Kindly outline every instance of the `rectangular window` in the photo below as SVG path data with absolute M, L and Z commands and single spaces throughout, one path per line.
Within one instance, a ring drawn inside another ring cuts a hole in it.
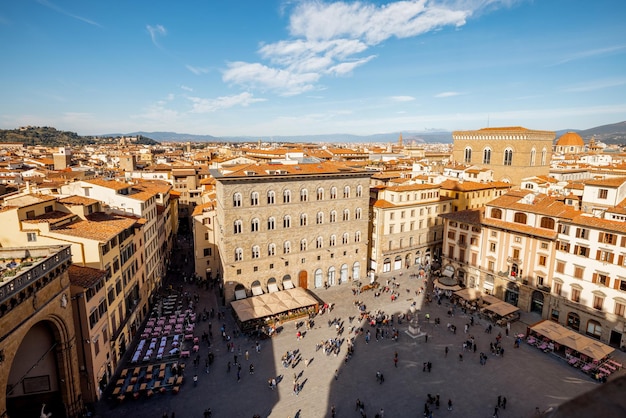
M 576 233 L 576 237 L 578 238 L 587 239 L 588 237 L 588 232 L 586 229 L 582 228 L 577 228 Z
M 608 197 L 608 189 L 599 189 L 598 192 L 598 199 L 607 199 Z
M 569 243 L 560 241 L 558 244 L 557 248 L 561 251 L 568 252 L 570 251 L 570 245 Z
M 490 252 L 495 252 L 496 250 L 496 244 L 495 242 L 491 242 L 490 245 Z
M 572 301 L 577 303 L 580 302 L 580 290 L 578 289 L 572 289 L 571 294 L 571 299 Z
M 210 256 L 211 256 L 212 252 L 211 250 L 213 249 L 210 248 L 204 248 L 203 251 L 205 257 Z
M 521 243 L 522 240 L 521 237 L 517 236 L 514 237 L 514 242 L 517 243 Z
M 564 273 L 565 267 L 565 262 L 561 261 L 557 261 L 556 264 L 556 272 L 560 273 Z
M 540 246 L 542 250 L 543 249 L 548 249 L 549 245 L 547 242 L 541 242 Z
M 555 295 L 561 296 L 562 288 L 562 284 L 557 282 L 554 283 L 553 291 Z
M 544 280 L 545 280 L 543 276 L 537 276 L 536 284 L 539 286 L 543 286 L 544 284 Z
M 547 257 L 542 255 L 540 255 L 539 258 L 539 262 L 538 262 L 540 266 L 546 266 L 547 264 Z
M 520 258 L 520 250 L 518 249 L 513 249 L 513 258 L 518 259 Z
M 27 233 L 27 241 L 30 242 L 36 242 L 37 240 L 37 234 L 32 232 L 28 232 L 30 233 Z
M 602 310 L 603 308 L 603 306 L 604 298 L 600 296 L 594 295 L 593 300 L 593 308 L 597 310 Z
M 615 302 L 615 305 L 614 314 L 618 316 L 624 317 L 626 312 L 626 305 L 618 302 Z
M 574 272 L 574 278 L 581 279 L 583 278 L 584 272 L 584 267 L 576 266 L 575 265 Z
M 491 261 L 490 261 L 488 263 L 488 271 L 493 272 L 494 272 L 495 268 L 495 262 Z

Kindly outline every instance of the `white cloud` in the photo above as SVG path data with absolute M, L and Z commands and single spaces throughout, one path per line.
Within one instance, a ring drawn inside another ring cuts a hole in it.
M 315 73 L 298 73 L 283 69 L 272 68 L 258 63 L 235 62 L 229 64 L 228 68 L 223 75 L 223 81 L 263 90 L 276 90 L 281 94 L 286 96 L 298 94 L 314 89 L 314 83 L 319 80 L 321 74 Z
M 161 36 L 165 36 L 167 33 L 165 27 L 159 24 L 155 26 L 147 25 L 146 28 L 147 29 L 152 41 L 155 46 L 160 47 L 158 43 L 158 37 Z
M 360 56 L 370 48 L 392 38 L 409 38 L 448 26 L 457 27 L 463 26 L 468 18 L 483 10 L 509 5 L 521 0 L 443 0 L 439 1 L 415 0 L 400 1 L 379 5 L 361 2 L 346 2 L 340 1 L 329 3 L 313 0 L 299 2 L 289 11 L 290 4 L 281 6 L 281 13 L 291 11 L 288 29 L 292 38 L 262 45 L 257 52 L 266 63 L 237 62 L 229 64 L 223 75 L 223 81 L 249 88 L 275 91 L 282 95 L 295 95 L 318 88 L 317 84 L 323 76 L 344 76 L 374 59 L 376 55 Z
M 626 49 L 626 45 L 617 45 L 608 47 L 590 50 L 580 51 L 569 55 L 563 58 L 550 66 L 555 66 L 574 61 L 598 56 L 609 55 L 614 53 L 621 52 Z
M 193 92 L 193 89 L 192 88 L 185 85 L 181 85 L 180 88 L 185 91 L 192 92 Z
M 595 80 L 582 84 L 580 84 L 563 88 L 562 91 L 572 93 L 587 92 L 605 89 L 615 87 L 626 85 L 626 79 L 610 79 L 606 80 Z
M 99 23 L 87 18 L 71 13 L 52 3 L 46 0 L 38 0 L 38 3 L 55 11 L 62 14 L 93 26 L 102 27 Z
M 414 101 L 415 99 L 414 97 L 410 96 L 393 96 L 389 98 L 395 102 L 405 102 Z
M 186 68 L 190 71 L 196 75 L 200 75 L 209 73 L 210 70 L 207 68 L 197 67 L 189 65 L 186 65 Z
M 457 96 L 464 94 L 464 93 L 452 91 L 447 91 L 449 92 L 442 92 L 435 95 L 433 96 L 436 98 L 445 98 Z
M 193 103 L 193 107 L 190 113 L 211 113 L 223 109 L 230 108 L 236 106 L 241 106 L 246 107 L 253 103 L 265 101 L 267 99 L 258 98 L 254 98 L 251 93 L 244 92 L 238 95 L 230 96 L 224 96 L 213 99 L 209 99 L 194 97 L 187 98 Z

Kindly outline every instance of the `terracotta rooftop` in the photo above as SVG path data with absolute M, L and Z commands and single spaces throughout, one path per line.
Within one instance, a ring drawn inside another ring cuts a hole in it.
M 587 180 L 584 184 L 589 185 L 607 187 L 616 188 L 622 185 L 626 181 L 626 177 L 614 177 L 612 178 L 608 178 L 593 180 Z
M 513 186 L 509 183 L 503 182 L 488 182 L 482 183 L 478 182 L 466 181 L 460 182 L 452 180 L 446 180 L 440 183 L 441 189 L 457 191 L 468 192 L 482 190 L 486 190 L 500 188 L 510 188 Z
M 522 190 L 513 190 L 489 202 L 487 206 L 509 209 L 538 214 L 541 214 L 554 217 L 569 218 L 576 216 L 579 212 L 559 201 L 556 198 L 542 194 L 535 194 Z M 534 200 L 530 203 L 522 203 L 522 199 L 529 194 L 533 194 Z
M 340 162 L 323 161 L 318 163 L 286 164 L 249 164 L 241 166 L 228 173 L 224 173 L 224 177 L 243 177 L 266 176 L 297 175 L 329 174 L 350 172 L 357 173 L 365 173 L 365 171 L 352 168 Z M 270 174 L 270 172 L 284 172 L 284 174 Z
M 125 189 L 131 187 L 131 184 L 125 182 L 114 180 L 107 180 L 100 178 L 85 180 L 85 182 L 99 186 L 109 188 L 115 190 L 120 190 Z
M 126 217 L 98 212 L 88 216 L 86 220 L 80 220 L 54 230 L 53 232 L 61 234 L 94 240 L 102 242 L 107 242 L 118 234 L 134 225 L 139 219 Z
M 439 217 L 453 221 L 475 225 L 480 225 L 483 218 L 484 208 L 479 209 L 473 209 L 465 210 L 454 212 L 447 213 L 439 215 Z
M 59 203 L 61 203 L 70 205 L 87 206 L 99 202 L 99 200 L 87 197 L 79 196 L 67 196 L 69 197 L 61 198 L 59 199 Z
M 84 266 L 82 266 L 75 264 L 71 264 L 68 270 L 70 282 L 73 285 L 82 287 L 86 289 L 93 287 L 96 283 L 106 277 L 107 272 L 106 271 Z
M 595 216 L 587 216 L 582 214 L 572 219 L 572 224 L 575 225 L 586 226 L 594 228 L 601 229 L 608 231 L 614 231 L 622 233 L 626 233 L 626 222 L 623 222 L 594 217 Z

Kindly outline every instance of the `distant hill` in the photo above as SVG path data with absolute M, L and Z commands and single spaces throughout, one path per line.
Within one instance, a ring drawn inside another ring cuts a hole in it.
M 81 136 L 74 132 L 64 131 L 60 131 L 52 127 L 26 127 L 17 129 L 7 130 L 0 129 L 0 143 L 13 142 L 17 142 L 32 146 L 39 145 L 48 147 L 69 146 L 78 146 L 113 143 L 117 143 L 119 136 L 115 137 L 105 137 Z M 135 143 L 150 145 L 158 144 L 159 143 L 147 137 L 141 136 Z
M 408 144 L 414 141 L 417 143 L 436 142 L 448 143 L 452 141 L 451 132 L 442 131 L 432 132 L 397 132 L 367 135 L 335 134 L 311 135 L 277 136 L 231 136 L 217 137 L 210 135 L 183 134 L 174 132 L 147 132 L 141 131 L 124 134 L 107 134 L 102 136 L 132 136 L 139 135 L 146 136 L 161 142 L 256 142 L 260 141 L 265 142 L 321 143 L 397 143 L 399 137 L 402 133 L 404 143 Z
M 578 131 L 578 133 L 583 139 L 588 140 L 593 137 L 597 140 L 599 140 L 607 144 L 626 144 L 626 121 L 622 121 L 622 122 L 600 126 L 585 130 Z

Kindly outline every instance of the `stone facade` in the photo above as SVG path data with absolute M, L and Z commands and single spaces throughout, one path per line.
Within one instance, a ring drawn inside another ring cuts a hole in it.
M 548 175 L 555 136 L 555 132 L 549 131 L 530 130 L 522 127 L 503 127 L 499 128 L 485 128 L 474 131 L 453 131 L 453 157 L 456 162 L 491 168 L 495 180 L 509 182 L 516 185 L 521 184 L 522 178 L 533 176 Z
M 295 286 L 310 288 L 335 285 L 364 277 L 367 264 L 367 235 L 369 219 L 369 172 L 347 169 L 340 171 L 335 163 L 301 164 L 299 169 L 290 166 L 280 175 L 256 175 L 233 173 L 216 179 L 217 224 L 216 229 L 223 279 L 225 300 L 235 300 L 235 290 L 244 291 L 249 296 L 260 291 L 267 292 L 274 283 L 281 289 L 288 280 Z M 271 165 L 273 174 L 279 168 L 275 165 Z

